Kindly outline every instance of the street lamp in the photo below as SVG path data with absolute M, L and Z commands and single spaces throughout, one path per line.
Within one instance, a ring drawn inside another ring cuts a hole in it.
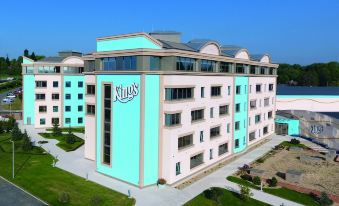
M 14 170 L 15 171 L 14 161 L 15 155 L 15 150 L 14 146 L 15 148 L 14 141 L 10 140 L 12 143 L 12 177 L 14 180 L 15 174 Z

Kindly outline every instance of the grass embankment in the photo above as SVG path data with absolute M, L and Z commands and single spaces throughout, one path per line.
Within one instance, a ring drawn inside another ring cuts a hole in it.
M 270 205 L 265 203 L 251 198 L 247 201 L 244 201 L 244 200 L 240 198 L 239 194 L 225 189 L 219 188 L 217 189 L 221 191 L 222 191 L 222 195 L 219 197 L 218 202 L 206 198 L 206 197 L 203 192 L 188 202 L 183 205 L 185 206 L 265 206 Z
M 18 87 L 21 87 L 22 85 L 22 81 L 21 79 L 17 79 L 17 80 L 10 81 L 8 82 L 0 83 L 0 93 L 3 93 Z
M 55 139 L 59 141 L 56 145 L 67 152 L 76 150 L 78 148 L 84 144 L 84 140 L 78 137 L 73 134 L 71 134 L 75 140 L 76 141 L 72 144 L 68 144 L 66 141 L 66 137 L 70 134 L 53 135 L 52 133 L 40 133 L 38 134 L 47 139 Z
M 45 201 L 51 205 L 95 205 L 93 198 L 99 199 L 102 204 L 95 204 L 98 205 L 118 205 L 127 206 L 135 204 L 133 200 L 122 194 L 102 186 L 90 181 L 86 181 L 85 179 L 60 169 L 52 166 L 53 157 L 45 152 L 42 148 L 36 147 L 30 152 L 26 152 L 22 151 L 21 146 L 22 142 L 16 142 L 15 153 L 15 178 L 12 180 L 12 146 L 10 141 L 10 134 L 0 134 L 0 163 L 1 167 L 0 171 L 0 175 L 17 185 L 23 188 L 34 195 Z M 64 192 L 67 193 L 70 198 L 69 203 L 63 204 L 58 201 L 59 194 Z
M 9 104 L 7 104 L 3 105 L 3 109 L 6 110 L 11 110 L 9 109 L 14 110 L 22 110 L 22 101 L 21 99 L 17 97 L 16 99 L 15 97 L 13 104 L 12 102 L 11 108 Z
M 83 133 L 84 135 L 85 131 L 85 128 L 83 127 L 73 127 L 69 128 L 63 127 L 64 128 L 60 128 L 62 132 L 69 132 L 67 131 L 71 130 L 71 132 L 76 133 Z M 48 131 L 53 131 L 53 128 L 47 128 L 49 129 L 45 129 Z

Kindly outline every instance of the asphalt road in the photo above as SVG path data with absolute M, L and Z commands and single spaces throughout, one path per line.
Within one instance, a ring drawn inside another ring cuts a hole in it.
M 0 206 L 42 206 L 47 205 L 26 192 L 17 187 L 0 177 Z
M 0 94 L 0 102 L 1 100 L 0 107 L 0 111 L 4 110 L 3 109 L 2 106 L 6 104 L 1 101 L 8 95 L 6 94 L 12 91 L 13 92 L 19 88 L 20 87 L 16 88 L 15 88 L 6 92 Z

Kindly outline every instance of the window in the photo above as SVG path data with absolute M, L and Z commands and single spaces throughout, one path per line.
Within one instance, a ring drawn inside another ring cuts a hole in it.
M 256 91 L 257 93 L 261 92 L 261 84 L 257 84 L 256 87 Z
M 66 124 L 70 124 L 71 122 L 71 118 L 65 118 L 65 122 Z
M 181 173 L 181 172 L 180 169 L 181 171 L 180 166 L 180 162 L 177 162 L 176 165 L 176 175 L 182 174 Z
M 264 100 L 264 104 L 265 108 L 267 106 L 269 106 L 269 98 L 265 98 Z
M 173 114 L 165 114 L 165 126 L 172 126 L 180 124 L 181 120 L 181 115 L 180 113 L 177 113 Z
M 249 85 L 249 93 L 253 92 L 252 91 L 252 85 Z
M 36 100 L 45 100 L 45 94 L 36 94 Z
M 265 126 L 263 129 L 263 134 L 267 134 L 268 132 L 268 126 Z
M 231 86 L 228 86 L 228 94 L 230 97 L 231 91 Z
M 189 99 L 193 98 L 193 88 L 166 88 L 165 91 L 165 100 L 176 100 Z
M 213 149 L 210 149 L 209 152 L 209 159 L 212 160 L 213 158 Z
M 269 91 L 273 91 L 273 86 L 274 88 L 273 84 L 269 84 Z
M 52 118 L 52 124 L 59 124 L 59 118 Z
M 240 112 L 240 103 L 237 103 L 235 109 L 236 112 Z
M 204 89 L 206 88 L 202 87 L 201 88 L 201 98 L 204 98 L 205 94 L 204 96 Z
M 40 125 L 45 125 L 46 123 L 46 122 L 45 118 L 41 118 L 40 121 Z
M 47 81 L 36 81 L 36 87 L 39 88 L 46 88 L 47 86 Z
M 71 110 L 71 106 L 65 106 L 65 110 L 66 112 L 70 112 Z
M 229 113 L 229 106 L 227 105 L 222 105 L 224 106 L 219 106 L 219 115 L 225 115 Z
M 252 74 L 256 74 L 256 66 L 255 65 L 251 65 L 250 68 L 250 73 Z
M 95 115 L 95 105 L 87 105 L 87 114 L 90 115 Z
M 251 117 L 249 117 L 248 120 L 248 124 L 250 127 L 251 123 Z
M 82 112 L 83 110 L 83 106 L 82 105 L 78 105 L 78 112 Z
M 238 85 L 236 87 L 236 94 L 241 94 L 241 87 L 242 86 Z
M 136 56 L 122 56 L 120 57 L 116 57 L 104 58 L 102 59 L 103 65 L 103 70 L 106 71 L 126 70 L 136 70 L 137 60 Z
M 235 142 L 235 148 L 239 148 L 239 139 L 236 139 Z
M 42 113 L 47 112 L 47 106 L 39 106 L 39 112 Z
M 78 87 L 81 88 L 83 87 L 83 81 L 78 81 Z
M 160 70 L 160 65 L 161 65 L 160 61 L 161 61 L 160 57 L 156 56 L 150 56 L 150 70 L 152 71 L 156 70 Z
M 204 136 L 203 131 L 200 131 L 200 143 L 204 141 Z
M 216 137 L 220 136 L 220 126 L 212 128 L 210 130 L 210 139 L 212 139 Z
M 192 169 L 202 164 L 203 164 L 203 153 L 199 153 L 201 154 L 198 154 L 194 156 L 193 155 L 190 159 L 190 169 Z
M 59 100 L 59 94 L 57 93 L 53 93 L 52 96 L 52 100 Z
M 103 98 L 104 96 L 104 108 L 103 112 L 104 120 L 103 135 L 104 133 L 103 146 L 103 163 L 106 164 L 110 164 L 111 162 L 111 90 L 111 85 L 109 84 L 105 84 L 104 87 Z
M 232 71 L 232 63 L 224 62 L 220 62 L 220 70 L 219 70 L 220 72 L 229 73 Z
M 239 130 L 240 128 L 240 121 L 236 121 L 235 124 L 235 130 Z
M 227 133 L 230 133 L 230 123 L 227 123 Z
M 71 87 L 71 81 L 66 81 L 65 83 L 66 87 Z
M 236 64 L 236 73 L 245 73 L 245 65 L 241 64 Z
M 65 94 L 65 99 L 70 100 L 71 98 L 71 94 Z
M 213 86 L 215 87 L 211 87 L 211 96 L 220 96 L 221 94 L 221 87 L 219 86 Z
M 58 112 L 58 106 L 53 106 L 53 112 Z
M 255 132 L 251 132 L 250 134 L 249 132 L 249 140 L 250 142 L 254 140 L 255 140 Z
M 211 108 L 210 109 L 210 118 L 214 118 L 214 111 L 213 107 Z
M 264 75 L 265 73 L 266 68 L 265 67 L 261 67 L 260 70 L 260 74 Z
M 213 67 L 214 69 L 215 62 L 210 60 L 201 60 L 200 63 L 200 70 L 203 72 L 213 72 Z
M 250 100 L 250 109 L 256 109 L 256 100 Z
M 176 70 L 183 71 L 193 71 L 195 68 L 195 59 L 182 57 L 177 57 L 176 64 Z
M 189 134 L 191 135 L 188 135 L 181 137 L 178 138 L 178 150 L 180 150 L 189 146 L 193 145 L 193 134 Z
M 78 117 L 78 124 L 82 124 L 83 122 L 83 118 L 82 117 Z
M 191 122 L 198 121 L 198 120 L 202 120 L 204 117 L 204 109 L 201 109 L 197 110 L 191 111 Z
M 84 94 L 80 93 L 78 95 L 78 100 L 82 100 L 83 99 L 83 95 Z
M 268 119 L 271 119 L 273 117 L 273 113 L 274 112 L 270 111 L 268 113 Z
M 259 114 L 260 115 L 255 115 L 255 124 L 259 123 L 261 120 L 261 115 Z
M 272 75 L 274 74 L 274 68 L 269 68 L 269 74 Z
M 53 81 L 53 86 L 54 88 L 58 88 L 58 81 Z
M 95 85 L 87 85 L 87 95 L 95 95 Z
M 218 155 L 220 156 L 228 152 L 228 143 L 223 143 L 225 144 L 219 145 L 218 150 Z

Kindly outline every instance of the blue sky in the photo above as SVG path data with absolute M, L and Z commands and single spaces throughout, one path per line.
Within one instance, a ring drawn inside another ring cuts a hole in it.
M 173 30 L 182 32 L 182 41 L 187 41 L 194 38 L 208 38 L 217 40 L 223 44 L 234 44 L 248 48 L 251 53 L 269 53 L 275 62 L 280 62 L 306 64 L 317 62 L 339 61 L 339 0 L 255 0 L 231 1 L 227 0 L 213 1 L 186 0 L 156 1 L 115 1 L 103 0 L 89 1 L 85 0 L 81 1 L 67 0 L 49 1 L 45 0 L 25 1 L 12 0 L 1 2 L 0 57 L 8 54 L 10 58 L 14 58 L 22 53 L 25 48 L 47 56 L 55 55 L 58 50 L 72 49 L 87 53 L 95 50 L 95 37 L 142 31 L 163 30 Z

